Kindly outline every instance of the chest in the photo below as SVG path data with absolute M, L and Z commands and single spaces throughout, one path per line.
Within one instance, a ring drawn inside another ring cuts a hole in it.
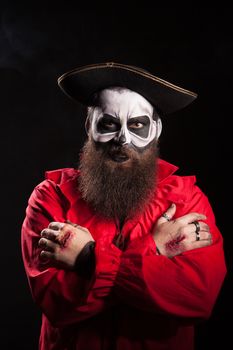
M 158 219 L 163 213 L 171 204 L 169 200 L 163 199 L 162 200 L 158 198 L 147 204 L 142 212 L 129 219 L 127 219 L 121 227 L 116 220 L 112 220 L 106 219 L 99 215 L 94 212 L 84 201 L 77 199 L 69 208 L 66 213 L 66 217 L 65 219 L 75 223 L 88 229 L 91 233 L 94 239 L 97 240 L 100 238 L 104 238 L 108 241 L 111 242 L 119 233 L 125 238 L 129 241 L 133 240 L 153 232 L 155 226 Z

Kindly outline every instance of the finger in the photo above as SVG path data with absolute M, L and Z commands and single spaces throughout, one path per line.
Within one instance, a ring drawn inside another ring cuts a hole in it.
M 208 246 L 212 244 L 213 243 L 212 241 L 212 237 L 207 239 L 202 239 L 198 241 L 193 242 L 193 249 L 198 248 L 200 248 Z
M 204 231 L 200 231 L 200 240 L 211 240 L 212 242 L 212 236 L 210 232 Z
M 48 226 L 49 229 L 57 230 L 61 230 L 64 226 L 66 224 L 59 222 L 51 222 Z
M 175 220 L 178 222 L 184 224 L 190 224 L 194 222 L 192 221 L 205 220 L 206 220 L 207 217 L 204 215 L 200 213 L 194 212 L 187 214 L 178 218 L 178 219 Z
M 196 232 L 196 225 L 194 223 L 190 223 L 190 224 L 180 227 L 179 231 L 179 235 L 180 234 L 185 236 L 186 235 L 192 234 Z M 205 223 L 200 221 L 199 223 L 200 227 L 200 231 L 205 232 L 203 231 L 207 232 L 210 232 L 209 226 Z
M 54 260 L 54 255 L 53 253 L 48 251 L 42 250 L 40 254 L 40 258 L 44 260 L 50 259 L 48 260 Z
M 44 250 L 52 252 L 54 252 L 57 247 L 57 244 L 47 239 L 43 238 L 41 238 L 38 243 L 38 246 Z
M 194 232 L 187 234 L 187 232 L 183 235 L 183 239 L 187 244 L 191 244 L 192 245 L 193 243 L 207 240 L 208 241 L 212 241 L 212 236 L 210 232 L 204 231 L 199 231 L 198 233 Z
M 204 222 L 200 221 L 199 223 L 200 227 L 200 231 L 210 232 L 210 229 L 208 225 Z M 195 227 L 195 224 L 194 225 Z
M 59 235 L 59 231 L 50 229 L 48 228 L 45 229 L 41 231 L 41 236 L 48 239 L 55 241 Z
M 176 211 L 176 206 L 173 202 L 172 205 L 163 213 L 166 214 L 167 217 L 171 219 L 169 220 L 165 217 L 162 216 L 158 219 L 157 224 L 161 224 L 171 220 L 173 217 Z
M 194 237 L 194 241 L 199 241 L 208 240 L 212 240 L 212 234 L 211 236 L 210 232 L 204 231 L 200 231 L 199 234 L 199 240 L 197 240 L 197 234 L 195 233 Z

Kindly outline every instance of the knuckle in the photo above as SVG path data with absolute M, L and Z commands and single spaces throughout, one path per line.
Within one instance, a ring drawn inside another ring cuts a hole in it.
M 184 226 L 180 227 L 180 229 L 178 231 L 179 234 L 186 237 L 186 228 Z
M 210 236 L 208 232 L 204 231 L 203 232 L 203 239 L 208 240 L 209 240 L 209 236 Z
M 55 225 L 57 223 L 53 221 L 49 223 L 48 228 L 50 228 L 50 227 Z
M 41 236 L 45 236 L 47 232 L 47 229 L 43 229 L 41 232 Z
M 44 246 L 46 244 L 47 240 L 45 238 L 41 238 L 38 243 L 39 246 Z
M 44 237 L 46 237 L 48 239 L 52 238 L 51 237 L 51 232 L 48 228 L 45 232 Z
M 77 227 L 72 226 L 74 225 L 69 224 L 65 224 L 61 226 L 60 231 L 65 232 L 72 230 L 73 230 Z
M 204 224 L 204 227 L 205 231 L 210 232 L 210 227 L 206 224 Z
M 40 257 L 43 258 L 47 258 L 48 256 L 47 257 L 47 252 L 44 250 L 43 249 L 40 253 Z
M 200 219 L 201 215 L 201 214 L 195 212 L 194 214 L 193 212 L 194 216 L 194 220 L 196 220 Z
M 174 224 L 180 224 L 182 221 L 182 219 L 180 218 L 176 218 L 171 222 Z
M 195 212 L 194 215 L 196 220 L 199 220 L 203 218 L 203 214 Z

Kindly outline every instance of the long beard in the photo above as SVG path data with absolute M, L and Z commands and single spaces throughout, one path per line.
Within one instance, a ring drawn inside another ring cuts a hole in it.
M 80 167 L 81 173 L 78 186 L 83 199 L 98 213 L 109 219 L 118 219 L 121 223 L 128 217 L 130 217 L 143 210 L 153 194 L 156 184 L 156 168 L 158 153 L 156 142 L 153 142 L 148 148 L 141 152 L 135 150 L 126 146 L 119 147 L 115 147 L 110 144 L 95 144 L 92 140 L 88 140 L 82 150 L 80 157 Z M 117 162 L 111 159 L 110 154 L 115 154 L 120 155 L 125 155 L 130 159 L 126 162 Z

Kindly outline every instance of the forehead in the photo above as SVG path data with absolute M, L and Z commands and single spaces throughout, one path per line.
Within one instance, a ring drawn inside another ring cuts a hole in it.
M 104 113 L 107 113 L 114 116 L 123 117 L 128 117 L 146 115 L 153 116 L 153 107 L 144 97 L 137 93 L 131 90 L 125 88 L 121 88 L 113 87 L 114 88 L 103 89 L 99 94 L 99 98 L 100 106 Z

